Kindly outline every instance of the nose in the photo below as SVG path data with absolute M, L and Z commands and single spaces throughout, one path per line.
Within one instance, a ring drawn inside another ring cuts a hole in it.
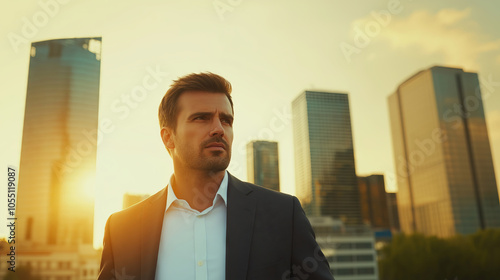
M 224 134 L 224 129 L 222 124 L 219 118 L 214 118 L 210 132 L 210 136 L 212 137 L 217 136 L 222 137 Z

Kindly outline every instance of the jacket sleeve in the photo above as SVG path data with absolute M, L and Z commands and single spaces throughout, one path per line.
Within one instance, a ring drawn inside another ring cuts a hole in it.
M 298 199 L 294 197 L 293 208 L 293 217 L 292 258 L 292 265 L 289 279 L 328 280 L 334 280 L 327 260 L 316 241 L 312 227 L 303 210 Z
M 110 235 L 110 221 L 112 216 L 110 216 L 107 221 L 105 231 L 103 242 L 103 249 L 101 259 L 100 269 L 98 277 L 98 280 L 112 280 L 116 279 L 114 276 L 114 261 L 113 257 L 111 240 Z

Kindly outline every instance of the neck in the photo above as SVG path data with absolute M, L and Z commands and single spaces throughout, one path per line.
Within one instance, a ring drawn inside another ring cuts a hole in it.
M 192 208 L 201 212 L 212 205 L 214 198 L 225 175 L 225 170 L 215 172 L 202 170 L 189 170 L 188 172 L 184 172 L 181 170 L 177 170 L 174 165 L 174 174 L 171 181 L 172 187 L 175 194 L 178 198 L 186 200 Z

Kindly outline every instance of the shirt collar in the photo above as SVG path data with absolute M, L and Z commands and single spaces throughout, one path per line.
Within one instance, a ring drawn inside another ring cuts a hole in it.
M 221 197 L 223 201 L 227 208 L 227 200 L 228 178 L 228 173 L 226 169 L 224 177 L 214 198 L 212 206 L 213 204 L 214 206 L 218 197 Z M 178 198 L 177 198 L 173 190 L 171 183 L 172 178 L 173 174 L 172 176 L 167 187 L 167 198 L 165 211 L 169 209 L 170 205 L 177 200 L 183 200 Z

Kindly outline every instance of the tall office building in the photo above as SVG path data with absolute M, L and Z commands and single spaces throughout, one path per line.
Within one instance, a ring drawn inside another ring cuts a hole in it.
M 396 91 L 388 99 L 389 104 L 398 187 L 398 203 L 401 231 L 406 232 L 417 232 L 444 237 L 460 234 L 469 234 L 486 227 L 500 227 L 500 210 L 499 201 L 478 77 L 477 73 L 465 72 L 461 69 L 442 67 L 434 67 L 419 72 L 401 84 Z
M 269 141 L 252 141 L 247 144 L 247 180 L 252 183 L 277 191 L 280 191 L 279 169 L 278 143 Z
M 360 201 L 363 220 L 365 224 L 369 224 L 371 227 L 379 229 L 390 229 L 389 215 L 389 211 L 386 197 L 385 184 L 383 175 L 371 175 L 364 177 L 358 177 L 358 183 L 360 194 Z
M 387 205 L 389 213 L 389 219 L 391 231 L 395 232 L 399 232 L 400 230 L 399 217 L 397 203 L 397 194 L 392 192 L 387 192 L 386 195 Z
M 98 115 L 101 38 L 73 38 L 36 42 L 32 44 L 31 51 L 19 175 L 18 202 L 16 214 L 19 222 L 17 236 L 19 250 L 34 250 L 38 248 L 75 248 L 83 244 L 93 244 L 94 201 L 93 197 L 95 176 Z
M 310 91 L 304 91 L 292 102 L 293 129 L 294 141 L 296 188 L 296 192 L 307 215 L 312 216 L 329 216 L 333 218 L 342 220 L 346 225 L 362 224 L 358 187 L 355 166 L 348 95 L 341 93 L 337 93 Z

